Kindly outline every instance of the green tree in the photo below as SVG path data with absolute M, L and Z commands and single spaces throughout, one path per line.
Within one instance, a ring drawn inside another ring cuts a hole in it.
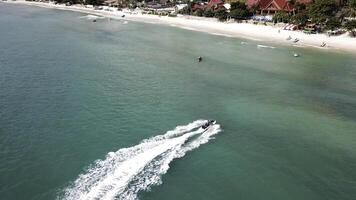
M 335 18 L 330 18 L 326 23 L 326 29 L 329 30 L 334 30 L 341 27 L 341 23 L 340 20 L 334 17 Z
M 218 18 L 220 22 L 221 21 L 225 21 L 226 20 L 228 15 L 225 9 L 223 8 L 219 8 L 221 9 L 218 9 L 214 11 L 214 17 Z
M 354 37 L 356 36 L 356 20 L 350 20 L 352 21 L 348 21 L 344 24 L 344 28 L 348 31 L 351 32 Z
M 181 14 L 187 15 L 191 14 L 192 10 L 191 11 L 192 5 L 193 4 L 189 3 L 188 6 L 185 7 L 178 12 Z
M 306 10 L 306 4 L 298 2 L 297 1 L 294 5 L 295 8 L 298 13 L 303 12 Z
M 245 19 L 250 16 L 251 16 L 249 11 L 247 10 L 237 9 L 233 9 L 235 10 L 231 10 L 229 14 L 230 17 L 236 19 Z
M 245 3 L 238 1 L 236 2 L 232 2 L 231 5 L 230 10 L 240 9 L 247 10 L 247 7 Z
M 298 13 L 295 15 L 291 17 L 291 21 L 295 24 L 301 25 L 305 25 L 308 21 L 309 17 L 306 12 L 301 12 L 299 13 Z
M 307 8 L 308 12 L 309 15 L 312 21 L 312 22 L 317 23 L 323 24 L 330 18 L 334 17 L 338 9 L 335 0 L 315 0 L 313 3 L 309 4 Z
M 214 12 L 210 9 L 205 9 L 203 15 L 205 17 L 214 17 Z
M 201 17 L 203 16 L 204 12 L 204 10 L 202 9 L 197 9 L 194 13 L 194 15 Z
M 233 2 L 231 5 L 229 16 L 232 18 L 237 19 L 244 19 L 252 15 L 252 13 L 248 10 L 247 5 L 241 2 Z
M 273 16 L 272 21 L 275 23 L 282 22 L 286 23 L 290 22 L 291 18 L 289 14 L 284 12 L 278 12 Z
M 348 5 L 344 8 L 342 13 L 344 17 L 348 17 L 355 18 L 356 16 L 356 0 L 349 0 Z

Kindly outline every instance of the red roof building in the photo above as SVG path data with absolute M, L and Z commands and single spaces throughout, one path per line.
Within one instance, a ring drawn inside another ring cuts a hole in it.
M 291 5 L 289 0 L 247 0 L 247 2 L 246 3 L 249 8 L 257 6 L 260 12 L 260 14 L 273 14 L 277 12 L 282 11 L 290 13 L 294 13 L 295 12 L 295 8 Z M 311 0 L 297 0 L 297 2 L 305 4 L 311 3 L 313 1 Z
M 206 4 L 202 3 L 194 3 L 192 7 L 193 12 L 194 11 L 199 10 L 199 9 L 204 10 L 206 6 Z
M 212 8 L 217 8 L 223 6 L 224 2 L 221 0 L 212 0 L 207 4 L 207 8 L 211 9 Z
M 211 9 L 224 8 L 224 2 L 221 0 L 210 0 L 209 3 L 205 4 L 207 3 L 196 3 L 192 6 L 192 10 L 194 11 L 199 9 L 203 9 L 203 10 L 207 8 L 207 9 Z
M 283 11 L 286 12 L 291 13 L 295 11 L 294 7 L 290 4 L 288 0 L 247 0 L 247 2 L 246 3 L 249 8 L 257 6 L 260 12 L 260 14 L 273 14 L 279 11 Z
M 246 3 L 246 5 L 250 8 L 257 6 L 258 6 L 258 5 L 260 1 L 261 0 L 247 0 Z

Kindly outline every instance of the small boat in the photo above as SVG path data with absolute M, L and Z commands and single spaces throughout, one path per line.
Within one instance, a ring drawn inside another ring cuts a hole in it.
M 257 48 L 268 48 L 272 49 L 276 48 L 272 46 L 262 45 L 258 44 L 260 45 L 257 45 Z
M 208 120 L 208 122 L 201 126 L 201 128 L 206 129 L 210 127 L 210 126 L 215 124 L 216 122 L 216 120 Z
M 91 21 L 95 22 L 98 20 L 94 19 Z
M 295 53 L 294 54 L 293 56 L 295 57 L 299 57 L 299 54 Z

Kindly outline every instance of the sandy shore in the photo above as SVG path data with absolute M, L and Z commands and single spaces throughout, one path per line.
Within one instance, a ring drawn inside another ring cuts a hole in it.
M 32 5 L 49 8 L 74 11 L 107 17 L 117 19 L 123 19 L 121 16 L 125 14 L 125 20 L 130 20 L 151 23 L 158 23 L 192 30 L 205 32 L 213 34 L 222 35 L 230 37 L 241 37 L 254 40 L 259 40 L 267 42 L 274 42 L 303 47 L 312 47 L 327 50 L 345 51 L 356 54 L 356 38 L 349 37 L 348 34 L 330 37 L 325 34 L 310 34 L 312 35 L 305 34 L 299 31 L 294 31 L 280 30 L 280 28 L 269 26 L 248 24 L 244 23 L 225 23 L 219 22 L 215 19 L 207 18 L 201 18 L 190 16 L 166 17 L 161 17 L 153 15 L 133 14 L 123 11 L 114 11 L 94 10 L 91 8 L 87 8 L 82 5 L 64 6 L 66 5 L 57 5 L 49 3 L 32 2 L 20 1 L 7 1 L 7 3 L 18 4 Z M 319 47 L 323 42 L 327 43 L 326 47 Z M 296 38 L 300 40 L 296 43 L 291 42 Z M 293 40 L 285 40 L 290 36 Z

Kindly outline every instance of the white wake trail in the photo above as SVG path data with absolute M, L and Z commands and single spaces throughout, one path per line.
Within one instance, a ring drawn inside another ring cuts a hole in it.
M 90 200 L 97 199 L 110 200 L 114 199 L 129 200 L 137 199 L 137 195 L 141 191 L 149 189 L 153 185 L 161 184 L 161 176 L 166 173 L 169 168 L 169 163 L 176 158 L 183 157 L 185 153 L 198 147 L 202 144 L 207 143 L 212 136 L 220 132 L 220 126 L 216 124 L 211 126 L 205 132 L 201 127 L 207 120 L 198 120 L 185 126 L 179 126 L 163 135 L 159 135 L 143 141 L 139 144 L 133 147 L 120 149 L 116 152 L 109 152 L 105 160 L 99 160 L 83 174 L 81 174 L 71 187 L 65 189 L 63 199 L 72 200 Z

